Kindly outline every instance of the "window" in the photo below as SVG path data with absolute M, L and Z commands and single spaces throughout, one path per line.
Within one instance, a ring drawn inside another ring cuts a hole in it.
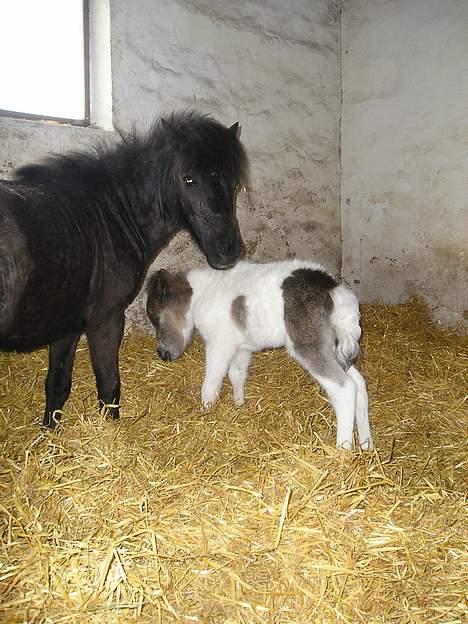
M 0 11 L 0 53 L 2 60 L 2 70 L 0 96 L 0 109 L 2 114 L 25 118 L 37 118 L 54 119 L 87 125 L 90 117 L 89 86 L 89 55 L 88 0 L 2 0 Z

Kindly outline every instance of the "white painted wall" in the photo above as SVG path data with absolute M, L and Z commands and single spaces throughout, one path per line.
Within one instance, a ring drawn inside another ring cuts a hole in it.
M 114 116 L 116 126 L 125 128 L 135 121 L 146 124 L 158 113 L 182 107 L 193 107 L 211 114 L 227 125 L 240 121 L 241 136 L 251 160 L 251 189 L 248 195 L 240 194 L 238 211 L 242 230 L 251 257 L 266 259 L 291 256 L 316 257 L 335 270 L 340 270 L 341 254 L 339 200 L 339 125 L 340 103 L 339 63 L 339 4 L 332 0 L 246 0 L 242 2 L 227 0 L 141 0 L 137 4 L 120 0 L 111 2 Z M 187 236 L 178 235 L 156 262 L 157 266 L 178 267 L 203 261 Z M 129 311 L 138 321 L 146 317 L 139 299 Z
M 339 3 L 333 0 L 243 0 L 171 0 L 167 1 L 141 0 L 137 4 L 120 0 L 111 3 L 113 27 L 114 107 L 116 125 L 126 127 L 136 119 L 146 122 L 159 112 L 181 107 L 194 107 L 212 114 L 227 125 L 239 120 L 252 165 L 251 211 L 241 210 L 243 231 L 256 257 L 269 258 L 294 254 L 320 257 L 334 269 L 339 269 L 341 257 L 339 214 L 339 158 L 338 154 L 340 94 L 339 75 Z M 175 240 L 175 247 L 180 248 L 181 240 Z
M 463 312 L 468 308 L 468 1 L 462 0 L 345 0 L 342 22 L 342 65 L 343 87 L 342 126 L 342 201 L 343 272 L 365 301 L 403 302 L 412 294 L 418 294 L 428 301 L 435 318 L 449 324 L 463 324 Z
M 252 165 L 252 191 L 240 197 L 239 212 L 242 229 L 252 257 L 266 259 L 296 255 L 320 259 L 334 271 L 340 268 L 343 237 L 343 272 L 365 301 L 403 302 L 410 294 L 420 294 L 428 300 L 436 317 L 451 324 L 459 322 L 468 306 L 466 285 L 468 102 L 468 1 L 459 0 L 344 0 L 342 20 L 342 58 L 340 82 L 339 0 L 162 0 L 110 0 L 113 117 L 116 125 L 126 130 L 134 122 L 146 127 L 155 116 L 179 108 L 194 107 L 228 124 L 239 121 Z M 51 151 L 60 152 L 88 145 L 107 133 L 103 130 L 0 118 L 0 175 L 9 175 L 13 166 L 36 160 Z M 182 267 L 202 260 L 189 238 L 180 234 L 156 262 L 157 266 Z M 138 321 L 145 317 L 140 298 L 129 312 Z M 341 207 L 340 202 L 340 131 L 342 152 Z M 340 110 L 341 86 L 344 100 Z M 104 117 L 110 112 L 106 102 Z
M 238 209 L 242 229 L 251 256 L 267 259 L 296 255 L 319 258 L 334 270 L 339 270 L 341 258 L 339 193 L 339 125 L 340 103 L 339 63 L 339 0 L 246 0 L 242 1 L 222 0 L 110 0 L 113 117 L 116 128 L 128 129 L 134 122 L 146 128 L 157 115 L 177 109 L 191 107 L 212 115 L 227 125 L 239 120 L 242 130 L 241 137 L 248 151 L 252 166 L 251 193 L 240 195 Z M 96 129 L 86 129 L 0 118 L 0 173 L 8 175 L 12 167 L 41 157 L 50 151 L 60 152 L 92 142 L 105 133 Z M 203 260 L 188 236 L 178 235 L 156 262 L 157 266 L 186 266 Z M 145 316 L 139 299 L 129 312 L 138 321 Z M 91 4 L 100 4 L 102 0 L 91 0 Z

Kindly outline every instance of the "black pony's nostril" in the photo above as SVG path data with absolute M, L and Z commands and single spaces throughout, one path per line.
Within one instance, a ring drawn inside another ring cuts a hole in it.
M 238 261 L 245 257 L 246 250 L 243 241 L 233 243 L 223 244 L 218 248 L 217 258 L 207 258 L 209 263 L 212 268 L 222 270 L 229 269 L 235 266 Z

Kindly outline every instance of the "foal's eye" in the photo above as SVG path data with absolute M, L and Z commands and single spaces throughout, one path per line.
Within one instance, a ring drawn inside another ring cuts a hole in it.
M 183 180 L 186 185 L 189 186 L 193 185 L 194 183 L 194 181 L 192 177 L 187 175 L 185 176 L 183 176 Z

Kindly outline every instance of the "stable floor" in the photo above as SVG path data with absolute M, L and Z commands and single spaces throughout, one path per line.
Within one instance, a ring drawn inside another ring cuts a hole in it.
M 152 337 L 132 334 L 125 339 L 121 353 L 123 417 L 119 423 L 106 422 L 95 410 L 95 390 L 85 342 L 79 346 L 73 387 L 60 430 L 53 433 L 40 430 L 47 351 L 24 355 L 0 353 L 0 621 L 72 623 L 168 622 L 305 624 L 310 623 L 455 623 L 465 621 L 468 571 L 467 468 L 467 396 L 468 379 L 467 338 L 444 332 L 430 323 L 425 308 L 415 301 L 404 306 L 363 306 L 363 355 L 358 366 L 367 378 L 376 448 L 374 453 L 348 453 L 334 449 L 335 421 L 333 411 L 317 385 L 281 350 L 260 353 L 253 359 L 244 408 L 233 406 L 229 386 L 225 386 L 220 403 L 210 413 L 201 413 L 199 396 L 203 370 L 203 347 L 197 340 L 181 360 L 167 365 L 156 358 Z

